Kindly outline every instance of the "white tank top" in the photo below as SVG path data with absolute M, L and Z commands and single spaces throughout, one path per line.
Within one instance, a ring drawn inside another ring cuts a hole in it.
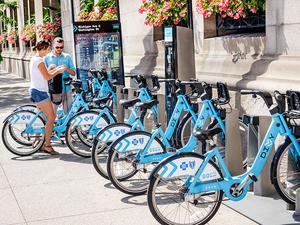
M 44 77 L 40 71 L 38 67 L 39 64 L 43 62 L 43 61 L 42 57 L 38 56 L 33 56 L 30 61 L 30 72 L 31 78 L 30 89 L 36 89 L 40 91 L 47 92 L 49 91 L 48 86 L 48 82 Z

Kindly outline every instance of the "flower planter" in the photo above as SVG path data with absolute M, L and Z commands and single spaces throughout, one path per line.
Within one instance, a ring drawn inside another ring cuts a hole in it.
M 244 29 L 263 28 L 265 27 L 265 14 L 263 13 L 259 13 L 261 14 L 256 14 L 249 16 L 245 17 L 247 18 L 234 19 L 230 17 L 227 17 L 223 18 L 219 15 L 217 15 L 217 29 L 219 30 L 223 29 L 224 30 L 231 30 Z

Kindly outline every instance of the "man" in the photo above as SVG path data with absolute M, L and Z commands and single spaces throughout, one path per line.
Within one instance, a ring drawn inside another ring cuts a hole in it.
M 48 69 L 53 69 L 53 67 L 62 66 L 60 65 L 65 65 L 67 69 L 63 72 L 61 79 L 59 79 L 59 83 L 52 83 L 55 85 L 59 85 L 58 89 L 62 90 L 60 92 L 56 94 L 52 94 L 52 101 L 54 106 L 55 112 L 56 112 L 58 105 L 56 104 L 62 102 L 64 111 L 65 115 L 66 114 L 72 102 L 72 93 L 70 85 L 65 85 L 64 79 L 66 78 L 70 78 L 70 75 L 74 76 L 76 72 L 76 69 L 74 65 L 70 55 L 66 53 L 63 52 L 64 44 L 64 40 L 60 37 L 58 37 L 53 40 L 52 49 L 53 47 L 52 52 L 47 55 L 44 59 L 45 64 Z

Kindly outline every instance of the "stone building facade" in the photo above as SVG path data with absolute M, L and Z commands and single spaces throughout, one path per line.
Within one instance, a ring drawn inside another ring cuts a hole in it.
M 277 90 L 284 91 L 288 89 L 300 90 L 300 44 L 298 40 L 300 36 L 300 0 L 266 0 L 266 32 L 260 33 L 236 34 L 207 38 L 209 21 L 197 13 L 195 8 L 196 0 L 192 0 L 193 15 L 193 37 L 190 41 L 194 43 L 195 71 L 194 78 L 211 83 L 222 81 L 227 83 L 231 89 L 233 98 L 232 105 L 238 107 L 244 102 L 244 108 L 252 109 L 256 108 L 251 101 L 243 101 L 236 91 L 240 89 L 257 89 L 269 91 Z M 144 15 L 137 13 L 142 0 L 119 0 L 120 19 L 122 28 L 122 36 L 124 67 L 125 73 L 157 74 L 164 77 L 165 65 L 164 41 L 156 39 L 158 33 L 154 28 L 144 25 Z M 19 48 L 11 47 L 1 49 L 4 61 L 1 65 L 2 70 L 19 74 L 20 77 L 29 78 L 28 69 L 28 61 L 32 54 L 29 48 L 19 41 Z M 73 6 L 79 8 L 79 0 L 61 0 L 61 7 L 63 34 L 65 40 L 66 51 L 75 56 L 72 17 Z M 34 1 L 34 6 L 36 21 L 42 18 L 42 4 L 56 4 L 56 1 Z M 24 2 L 29 0 L 20 0 L 17 15 L 19 29 L 24 25 Z

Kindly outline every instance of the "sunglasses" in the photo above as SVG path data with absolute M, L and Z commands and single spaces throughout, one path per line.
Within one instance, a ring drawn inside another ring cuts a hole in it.
M 63 46 L 57 46 L 54 48 L 59 49 L 63 49 L 65 47 Z

